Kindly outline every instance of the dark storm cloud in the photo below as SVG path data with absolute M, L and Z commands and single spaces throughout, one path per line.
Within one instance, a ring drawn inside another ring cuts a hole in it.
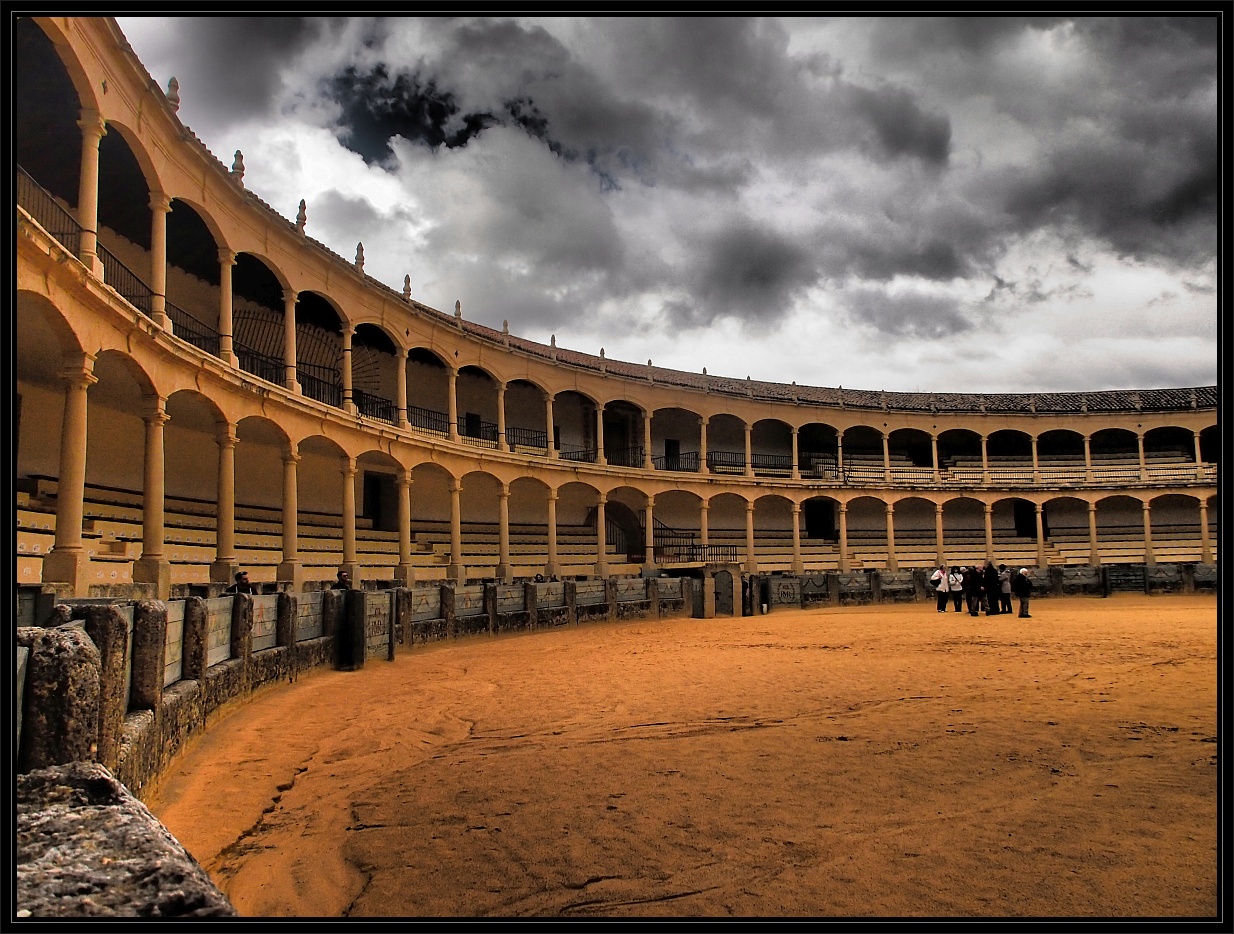
M 174 28 L 185 38 L 176 45 L 176 61 L 172 69 L 180 84 L 182 100 L 191 96 L 198 111 L 209 116 L 211 124 L 222 126 L 270 113 L 274 102 L 283 90 L 283 69 L 331 31 L 333 20 L 316 17 L 176 17 L 168 20 L 168 28 Z
M 875 288 L 861 288 L 850 291 L 844 298 L 846 316 L 851 324 L 886 336 L 895 335 L 911 340 L 934 340 L 945 341 L 950 338 L 958 338 L 975 327 L 974 321 L 969 318 L 955 300 L 947 297 L 914 293 L 894 294 Z
M 696 254 L 689 264 L 691 301 L 676 300 L 665 304 L 663 311 L 677 325 L 696 326 L 721 317 L 732 317 L 750 324 L 775 322 L 787 312 L 801 293 L 816 282 L 818 275 L 810 252 L 798 239 L 758 225 L 748 220 L 742 220 L 720 230 L 696 246 Z
M 907 156 L 915 157 L 927 163 L 942 165 L 948 160 L 951 136 L 950 122 L 945 115 L 924 113 L 912 94 L 901 88 L 888 88 L 872 89 L 854 86 L 850 90 L 855 110 L 868 120 L 883 151 L 892 158 Z

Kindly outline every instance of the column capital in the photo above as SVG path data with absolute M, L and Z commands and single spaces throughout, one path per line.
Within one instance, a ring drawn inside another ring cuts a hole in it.
M 153 212 L 164 214 L 169 213 L 171 209 L 171 198 L 165 193 L 161 191 L 151 191 L 149 194 L 149 207 Z
M 413 483 L 412 474 L 410 470 L 404 468 L 397 471 L 397 479 L 400 485 L 406 486 L 410 487 Z
M 747 501 L 746 508 L 746 513 L 753 513 L 755 510 L 755 503 L 751 501 Z
M 800 503 L 793 502 L 790 506 L 791 510 L 791 513 L 795 515 L 800 513 L 802 508 Z
M 559 498 L 559 494 L 558 490 L 554 489 L 549 489 L 547 496 L 547 500 L 551 502 L 556 502 Z
M 347 477 L 352 477 L 356 474 L 357 466 L 356 459 L 348 455 L 344 455 L 339 458 L 340 464 L 340 472 Z
M 285 305 L 294 305 L 298 298 L 298 293 L 295 289 L 283 289 L 282 295 Z
M 98 377 L 93 373 L 94 358 L 88 355 L 83 361 L 75 365 L 71 364 L 64 367 L 59 374 L 62 379 L 71 385 L 86 389 L 98 382 Z
M 597 493 L 596 506 L 605 506 L 608 500 L 606 494 L 602 493 Z
M 988 515 L 992 514 L 993 510 L 993 504 L 989 503 L 984 503 L 983 506 L 984 514 Z
M 217 255 L 220 266 L 232 266 L 236 264 L 236 260 L 237 254 L 231 249 L 221 248 L 217 250 Z
M 502 483 L 499 493 L 499 496 L 504 499 L 509 497 L 510 493 L 510 483 Z
M 170 420 L 170 416 L 166 413 L 166 399 L 156 394 L 143 394 L 143 400 L 146 410 L 142 415 L 143 420 L 149 423 L 156 421 L 164 423 Z
M 942 515 L 944 511 L 943 503 L 936 503 L 935 506 L 936 515 Z
M 885 512 L 889 515 L 894 513 L 895 509 L 894 503 L 889 502 L 885 504 Z
M 282 460 L 286 463 L 297 463 L 301 458 L 298 452 L 298 445 L 294 442 L 289 441 L 285 446 L 282 453 Z
M 462 489 L 462 480 L 452 477 L 449 482 L 449 491 L 453 494 L 461 493 Z
M 237 432 L 238 426 L 228 421 L 216 422 L 215 440 L 217 444 L 222 447 L 235 447 L 238 441 L 238 436 Z
M 76 125 L 83 131 L 83 136 L 87 137 L 94 136 L 96 143 L 106 132 L 106 122 L 98 111 L 91 108 L 82 108 Z

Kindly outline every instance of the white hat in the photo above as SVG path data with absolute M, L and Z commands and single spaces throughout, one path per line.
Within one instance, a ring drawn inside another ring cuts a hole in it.
M 1026 568 L 1021 568 L 1019 573 L 1023 575 L 1027 575 L 1029 573 L 1028 568 L 1024 567 Z

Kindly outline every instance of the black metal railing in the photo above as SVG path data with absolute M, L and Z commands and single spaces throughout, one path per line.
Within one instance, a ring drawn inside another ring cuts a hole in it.
M 608 464 L 612 466 L 635 467 L 643 467 L 645 462 L 644 449 L 640 446 L 610 451 L 606 451 L 606 459 Z
M 449 436 L 449 416 L 445 413 L 413 405 L 408 405 L 408 420 L 409 426 L 415 429 L 437 433 L 444 436 Z
M 547 449 L 548 445 L 548 435 L 546 431 L 517 427 L 506 427 L 506 441 L 509 445 Z
M 396 404 L 391 400 L 353 388 L 352 398 L 360 415 L 382 421 L 392 425 L 396 424 L 398 415 Z
M 658 470 L 689 472 L 697 472 L 700 464 L 700 452 L 683 452 L 675 454 L 668 454 L 661 456 L 653 456 L 652 461 L 654 468 Z
M 112 253 L 100 243 L 96 248 L 104 270 L 104 281 L 123 298 L 148 317 L 152 316 L 152 290 L 135 274 L 130 270 Z
M 82 228 L 73 215 L 23 169 L 19 165 L 17 169 L 16 184 L 18 204 L 41 226 L 75 256 L 80 254 Z
M 490 423 L 473 417 L 459 416 L 457 423 L 460 438 L 479 440 L 495 444 L 498 440 L 498 426 L 494 423 Z
M 169 301 L 166 304 L 166 312 L 173 325 L 173 333 L 185 341 L 214 356 L 218 356 L 220 347 L 220 337 L 219 333 L 184 310 Z
M 756 475 L 763 474 L 772 474 L 786 476 L 790 475 L 792 471 L 792 459 L 791 455 L 751 453 L 751 465 Z
M 336 369 L 315 364 L 298 363 L 296 369 L 297 379 L 304 395 L 334 407 L 341 407 L 343 400 L 343 390 L 339 373 Z
M 720 473 L 745 473 L 745 456 L 743 452 L 733 452 L 714 450 L 707 453 L 707 465 L 710 471 Z
M 806 476 L 812 476 L 817 478 L 838 480 L 840 476 L 835 455 L 815 452 L 802 452 L 799 461 L 801 473 Z
M 286 369 L 283 361 L 270 357 L 240 343 L 233 343 L 233 349 L 237 357 L 240 369 L 276 385 L 284 385 Z
M 587 462 L 594 463 L 597 458 L 597 451 L 595 448 L 585 447 L 563 446 L 558 453 L 559 459 L 580 462 Z

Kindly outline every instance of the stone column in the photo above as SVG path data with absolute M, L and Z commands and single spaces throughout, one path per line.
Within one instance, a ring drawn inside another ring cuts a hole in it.
M 752 425 L 748 423 L 743 423 L 744 433 L 744 473 L 746 477 L 754 477 L 754 471 L 752 461 Z
M 450 538 L 451 558 L 447 573 L 448 578 L 461 583 L 465 581 L 465 570 L 462 558 L 461 525 L 461 494 L 462 484 L 460 480 L 452 478 L 449 484 L 449 488 L 451 500 L 450 529 Z
M 210 570 L 210 581 L 218 583 L 231 583 L 239 569 L 235 546 L 235 450 L 238 442 L 237 426 L 225 421 L 218 424 L 216 439 L 218 450 L 217 466 L 216 555 Z
M 546 415 L 546 454 L 551 459 L 557 458 L 558 454 L 554 438 L 554 417 L 553 408 L 554 394 L 550 392 L 546 391 L 545 395 Z
M 1140 478 L 1142 482 L 1147 480 L 1147 473 L 1144 443 L 1144 432 L 1137 432 L 1138 463 L 1139 463 Z
M 509 521 L 509 506 L 510 486 L 506 483 L 502 483 L 499 495 L 499 563 L 496 569 L 496 576 L 508 583 L 512 578 L 512 572 L 510 564 Z
M 292 590 L 296 592 L 302 589 L 303 579 L 303 571 L 298 554 L 298 499 L 297 464 L 300 458 L 295 442 L 289 442 L 283 456 L 284 469 L 283 490 L 283 556 L 277 570 L 277 581 L 290 583 Z
M 644 454 L 643 467 L 648 470 L 653 469 L 652 452 L 652 412 L 649 410 L 644 410 L 643 415 L 644 439 Z
M 87 391 L 98 379 L 93 373 L 95 357 L 83 354 L 76 366 L 67 366 L 61 375 L 66 383 L 59 457 L 59 477 L 57 491 L 54 547 L 44 557 L 42 575 L 44 581 L 70 584 L 75 597 L 86 597 L 88 593 L 88 572 L 89 560 L 82 543 L 87 436 Z
M 983 433 L 980 437 L 983 478 L 983 483 L 987 485 L 990 483 L 990 475 L 988 459 L 988 451 L 987 436 Z
M 597 537 L 597 559 L 594 570 L 595 576 L 605 579 L 608 575 L 606 531 L 606 494 L 600 493 L 597 498 L 596 507 Z
M 746 571 L 752 574 L 758 572 L 758 565 L 755 547 L 755 528 L 754 524 L 755 514 L 755 504 L 747 501 L 746 514 Z
M 940 482 L 940 467 L 937 435 L 932 434 L 931 439 L 933 478 L 935 483 Z
M 839 549 L 838 570 L 847 573 L 850 569 L 847 534 L 847 503 L 841 501 L 838 505 L 839 527 Z
M 654 497 L 648 496 L 645 511 L 645 565 L 647 569 L 655 568 L 654 551 Z
M 167 215 L 170 211 L 170 200 L 163 192 L 150 192 L 149 203 L 151 211 L 151 316 L 163 329 L 174 332 L 166 312 L 166 223 Z
M 395 569 L 394 580 L 407 586 L 415 581 L 415 570 L 411 562 L 411 533 L 410 529 L 411 513 L 411 498 L 410 493 L 412 482 L 411 470 L 401 469 L 397 473 L 398 493 L 399 559 L 399 564 Z
M 1090 564 L 1093 566 L 1100 566 L 1101 562 L 1098 543 L 1097 528 L 1097 507 L 1095 503 L 1088 503 L 1088 509 L 1090 552 Z
M 1091 454 L 1090 435 L 1084 435 L 1083 440 L 1085 467 L 1085 481 L 1091 483 L 1093 480 Z
M 889 449 L 889 433 L 883 431 L 882 436 L 882 442 L 885 477 L 885 481 L 891 482 L 891 471 Z
M 700 428 L 700 472 L 703 474 L 710 474 L 710 469 L 708 463 L 708 455 L 707 432 L 709 424 L 709 416 L 702 416 L 699 418 Z
M 843 455 L 842 432 L 837 432 L 837 469 L 839 476 L 842 480 L 844 476 L 844 464 Z
M 801 505 L 795 502 L 791 504 L 793 531 L 793 569 L 795 574 L 800 575 L 804 574 L 804 566 L 802 558 L 800 528 Z
M 361 581 L 361 570 L 357 561 L 356 532 L 356 498 L 355 494 L 356 460 L 347 455 L 340 459 L 340 471 L 342 478 L 342 517 L 343 523 L 342 564 L 340 569 L 346 571 L 357 587 Z
M 1045 552 L 1044 515 L 1044 505 L 1038 502 L 1035 506 L 1036 532 L 1037 558 L 1037 566 L 1040 568 L 1045 568 L 1047 564 Z
M 552 577 L 558 575 L 556 505 L 559 493 L 555 490 L 549 490 L 547 498 L 547 562 L 545 568 L 545 577 Z
M 944 508 L 942 504 L 936 504 L 935 510 L 936 526 L 936 556 L 938 565 L 944 564 L 946 560 L 945 553 L 944 518 Z
M 1203 474 L 1203 465 L 1201 449 L 1201 434 L 1198 430 L 1193 432 L 1194 448 L 1194 454 L 1196 465 L 1196 473 L 1197 479 L 1201 478 Z
M 1142 506 L 1143 512 L 1143 524 L 1145 548 L 1145 564 L 1150 567 L 1155 566 L 1156 562 L 1152 537 L 1151 522 L 1151 503 L 1148 501 L 1144 501 Z
M 507 386 L 506 382 L 502 381 L 497 383 L 497 426 L 499 451 L 510 451 L 511 447 L 506 438 L 506 422 L 505 399 Z
M 898 563 L 895 550 L 894 513 L 894 504 L 888 502 L 885 506 L 886 518 L 887 550 L 887 569 L 891 571 L 898 571 Z
M 1210 539 L 1207 504 L 1202 498 L 1199 502 L 1200 533 L 1201 539 L 1201 551 L 1200 562 L 1204 564 L 1209 564 L 1213 563 Z
M 341 330 L 342 352 L 342 373 L 343 409 L 349 414 L 354 415 L 358 414 L 358 407 L 354 401 L 352 371 L 352 346 L 355 329 L 348 325 L 344 324 Z M 357 579 L 353 576 L 353 581 Z
M 164 425 L 170 419 L 165 410 L 165 398 L 146 397 L 150 410 L 144 417 L 145 429 L 143 495 L 143 546 L 141 555 L 132 568 L 133 582 L 154 584 L 156 600 L 167 600 L 170 595 L 170 563 L 164 555 L 165 533 L 165 474 Z
M 983 503 L 986 556 L 987 561 L 992 561 L 994 557 L 993 540 L 993 527 L 992 522 L 993 504 L 989 503 Z
M 801 479 L 799 460 L 799 437 L 798 439 L 799 430 L 797 426 L 792 426 L 791 431 L 791 479 L 797 480 Z
M 607 464 L 604 448 L 604 436 L 603 413 L 605 407 L 604 403 L 598 403 L 596 411 L 597 426 L 596 427 L 596 464 L 603 466 Z
M 83 108 L 77 123 L 82 132 L 79 183 L 76 217 L 82 229 L 80 244 L 80 258 L 85 266 L 96 276 L 103 276 L 102 262 L 97 253 L 97 217 L 99 174 L 99 144 L 106 131 L 105 122 L 97 111 Z
M 457 385 L 458 371 L 452 367 L 448 367 L 448 434 L 449 440 L 456 442 L 459 440 L 457 394 Z
M 298 294 L 292 290 L 285 290 L 283 294 L 284 304 L 284 349 L 285 383 L 287 388 L 294 392 L 299 392 L 300 388 L 297 379 L 296 315 L 295 308 Z
M 395 356 L 397 368 L 396 375 L 396 393 L 397 419 L 398 427 L 404 429 L 408 428 L 407 364 L 409 352 L 408 348 L 397 348 Z
M 234 367 L 239 365 L 233 346 L 233 300 L 232 269 L 236 261 L 236 254 L 226 249 L 219 249 L 218 254 L 220 276 L 219 311 L 220 358 Z
M 1038 440 L 1036 435 L 1030 436 L 1032 460 L 1033 482 L 1036 484 L 1041 482 L 1041 477 L 1039 464 L 1038 445 Z

